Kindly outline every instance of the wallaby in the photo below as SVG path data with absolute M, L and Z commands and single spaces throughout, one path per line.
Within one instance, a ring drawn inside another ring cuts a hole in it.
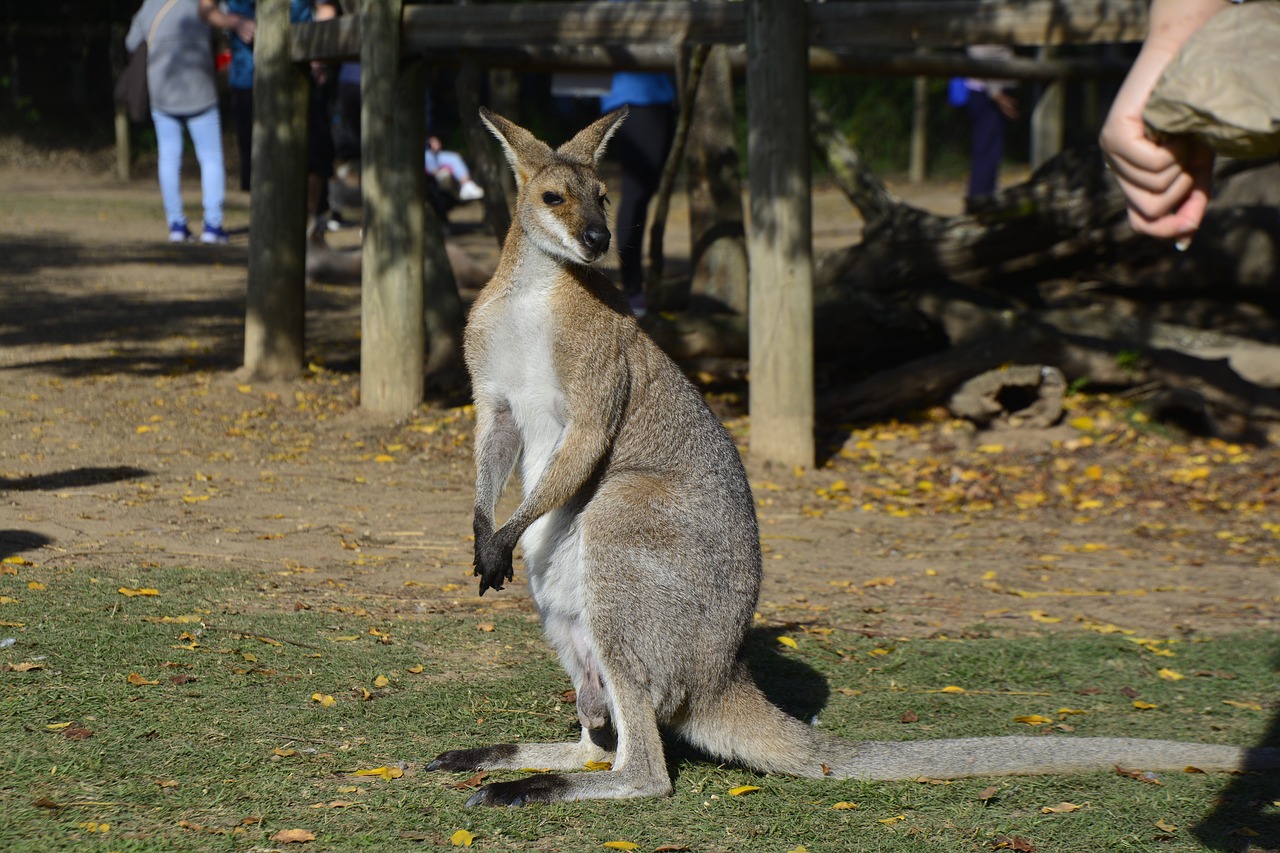
M 786 714 L 764 698 L 744 663 L 743 642 L 757 604 L 762 564 L 753 499 L 740 455 L 730 435 L 674 363 L 642 332 L 617 287 L 591 265 L 609 249 L 605 189 L 595 169 L 607 143 L 627 113 L 624 108 L 599 119 L 555 151 L 514 123 L 482 109 L 480 117 L 501 143 L 519 186 L 515 214 L 495 273 L 470 310 L 464 352 L 473 383 L 476 413 L 475 569 L 481 595 L 513 578 L 513 549 L 522 542 L 530 589 L 546 634 L 575 688 L 582 735 L 578 743 L 520 743 L 444 752 L 426 769 L 464 771 L 533 767 L 578 771 L 587 761 L 612 762 L 610 771 L 538 775 L 483 786 L 467 804 L 501 805 L 663 795 L 672 793 L 659 727 L 668 727 L 711 756 L 760 771 L 801 776 L 886 780 L 1085 771 L 1113 767 L 1222 770 L 1280 765 L 1280 751 L 1121 738 L 998 737 L 918 742 L 853 742 L 834 737 Z M 493 521 L 499 495 L 518 464 L 524 499 L 500 528 Z

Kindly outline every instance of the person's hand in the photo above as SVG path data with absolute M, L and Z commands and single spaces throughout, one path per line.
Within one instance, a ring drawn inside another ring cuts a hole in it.
M 256 25 L 253 19 L 242 17 L 234 28 L 236 35 L 246 44 L 252 44 L 254 40 L 256 29 Z
M 1150 9 L 1149 33 L 1143 47 L 1120 88 L 1098 139 L 1104 155 L 1126 197 L 1130 222 L 1137 232 L 1174 240 L 1183 248 L 1201 223 L 1209 198 L 1214 156 L 1207 143 L 1189 138 L 1154 140 L 1148 137 L 1142 118 L 1144 107 L 1161 74 L 1188 38 L 1208 20 L 1231 5 L 1223 0 L 1153 0 Z
M 1017 100 L 1005 90 L 996 90 L 990 96 L 1004 117 L 1009 120 L 1014 120 L 1018 119 L 1020 114 Z
M 1122 102 L 1123 91 L 1118 97 L 1103 127 L 1099 141 L 1108 164 L 1126 197 L 1129 221 L 1136 231 L 1160 238 L 1187 241 L 1198 229 L 1208 205 L 1215 154 L 1208 145 L 1194 138 L 1185 137 L 1156 142 L 1148 137 L 1141 115 L 1141 105 Z

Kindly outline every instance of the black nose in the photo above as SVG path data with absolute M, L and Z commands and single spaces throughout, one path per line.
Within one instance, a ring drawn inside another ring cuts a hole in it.
M 598 226 L 590 226 L 581 234 L 581 241 L 585 248 L 590 251 L 597 254 L 602 254 L 608 249 L 610 242 L 610 233 L 606 228 Z

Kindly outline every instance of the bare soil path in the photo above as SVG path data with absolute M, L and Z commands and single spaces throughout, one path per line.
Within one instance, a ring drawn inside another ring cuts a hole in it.
M 0 557 L 45 565 L 135 567 L 140 577 L 153 565 L 238 568 L 260 576 L 261 606 L 360 607 L 403 613 L 530 608 L 521 578 L 505 592 L 478 600 L 470 573 L 471 419 L 469 408 L 429 402 L 400 424 L 374 421 L 358 410 L 359 288 L 317 285 L 308 292 L 308 373 L 294 382 L 265 385 L 239 382 L 247 247 L 248 198 L 232 191 L 228 203 L 229 247 L 169 246 L 150 175 L 123 184 L 88 167 L 0 158 Z M 1280 628 L 1280 457 L 1275 450 L 1165 434 L 1119 401 L 1075 396 L 1067 423 L 1048 432 L 982 434 L 933 412 L 912 423 L 823 427 L 829 458 L 817 471 L 752 470 L 767 554 L 761 618 L 856 630 L 871 636 L 982 635 L 1088 629 L 1143 637 Z M 834 193 L 820 195 L 814 231 L 823 241 L 853 240 L 857 219 Z M 958 208 L 958 187 L 932 187 L 919 198 L 936 209 Z M 747 426 L 732 399 L 715 399 L 745 447 Z M 461 239 L 477 255 L 494 252 L 492 237 L 472 232 Z M 678 206 L 668 242 L 676 253 L 687 247 Z

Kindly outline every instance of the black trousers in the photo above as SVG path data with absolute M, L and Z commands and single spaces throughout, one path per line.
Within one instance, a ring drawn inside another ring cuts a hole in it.
M 985 91 L 970 91 L 968 105 L 972 126 L 971 169 L 967 196 L 972 197 L 988 196 L 996 192 L 999 168 L 1003 154 L 1005 137 L 1005 118 L 996 102 Z
M 618 158 L 622 176 L 615 223 L 615 239 L 620 260 L 623 289 L 628 296 L 641 294 L 643 287 L 644 234 L 648 208 L 660 181 L 662 171 L 672 143 L 675 121 L 674 108 L 670 105 L 630 106 L 629 114 L 610 144 L 610 149 Z
M 313 83 L 310 88 L 308 126 L 308 173 L 327 179 L 334 174 L 334 146 L 330 103 L 331 91 L 329 86 L 318 86 Z M 239 176 L 240 190 L 250 191 L 253 118 L 253 90 L 232 88 L 230 92 L 230 104 L 239 155 Z M 327 187 L 322 194 L 321 211 L 329 207 L 324 200 L 327 196 Z

